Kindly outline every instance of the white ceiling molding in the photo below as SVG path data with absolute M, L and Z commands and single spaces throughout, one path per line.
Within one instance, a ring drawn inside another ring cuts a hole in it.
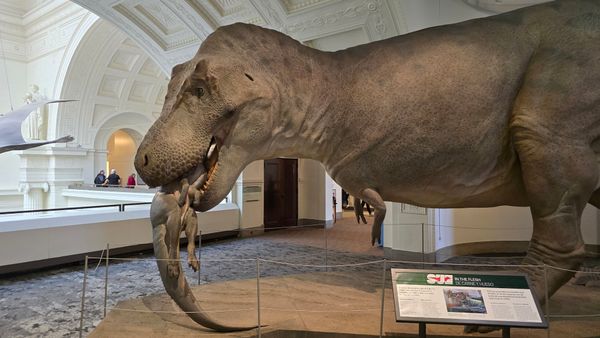
M 314 47 L 328 49 L 323 44 L 338 35 L 342 35 L 347 43 L 335 44 L 340 48 L 346 48 L 356 44 L 350 42 L 352 36 L 361 36 L 360 43 L 378 40 L 404 33 L 406 25 L 402 20 L 403 16 L 394 14 L 391 3 L 395 0 L 192 0 L 72 0 L 115 24 L 141 46 L 157 63 L 165 72 L 170 73 L 170 69 L 176 64 L 189 60 L 196 52 L 201 42 L 218 27 L 236 22 L 243 22 L 255 24 L 278 30 Z
M 65 47 L 74 33 L 80 21 L 88 12 L 73 3 L 62 0 L 44 0 L 32 1 L 0 0 L 0 23 L 1 37 L 7 58 L 18 61 L 27 62 L 34 60 L 51 52 Z M 7 8 L 13 8 L 12 12 Z
M 462 0 L 466 3 L 474 7 L 494 13 L 500 13 L 509 11 L 528 6 L 545 2 L 552 1 L 550 0 Z
M 86 33 L 73 56 L 64 80 L 64 87 L 60 96 L 80 100 L 68 105 L 61 105 L 57 122 L 58 132 L 72 135 L 76 138 L 75 142 L 84 147 L 90 148 L 94 146 L 97 134 L 106 132 L 107 121 L 114 121 L 122 114 L 130 112 L 143 115 L 135 122 L 127 122 L 132 125 L 122 126 L 144 133 L 161 110 L 168 80 L 159 66 L 138 46 L 115 26 L 104 20 L 98 20 Z M 112 126 L 109 134 L 119 129 Z

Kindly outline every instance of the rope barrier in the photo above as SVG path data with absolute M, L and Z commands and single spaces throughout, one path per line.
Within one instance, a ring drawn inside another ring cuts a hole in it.
M 542 264 L 538 265 L 524 264 L 492 264 L 470 263 L 455 263 L 433 262 L 412 261 L 402 260 L 385 260 L 389 264 L 397 264 L 439 266 L 477 267 L 498 268 L 520 268 L 541 269 L 545 266 L 554 269 L 569 272 L 593 275 L 600 275 L 600 271 L 588 271 L 568 269 L 555 266 Z M 249 262 L 259 260 L 262 262 L 295 267 L 322 268 L 334 268 L 353 267 L 380 264 L 384 261 L 383 259 L 357 263 L 337 264 L 310 264 L 296 263 L 270 259 L 260 258 L 223 258 L 221 259 L 203 259 L 202 262 Z M 119 258 L 109 257 L 108 260 L 119 261 L 178 261 L 187 264 L 187 259 L 168 259 L 146 258 Z M 90 260 L 105 260 L 102 254 L 100 257 L 94 256 L 87 258 Z
M 257 309 L 255 308 L 235 309 L 221 310 L 191 311 L 192 312 L 180 311 L 150 310 L 122 309 L 123 308 L 112 307 L 110 311 L 136 312 L 143 313 L 155 313 L 178 314 L 195 314 L 199 313 L 203 314 L 220 313 L 227 313 L 247 311 L 254 311 Z M 288 312 L 320 313 L 336 313 L 359 312 L 368 312 L 379 311 L 381 310 L 376 308 L 360 309 L 336 310 L 311 310 L 293 309 L 279 308 L 261 307 L 261 310 L 281 311 Z
M 113 307 L 109 310 L 114 311 L 128 312 L 149 313 L 178 314 L 191 314 L 202 313 L 206 314 L 223 313 L 231 313 L 238 312 L 255 311 L 257 308 L 228 309 L 216 310 L 194 311 L 177 311 L 155 310 L 146 310 L 128 309 Z M 284 308 L 261 307 L 261 310 L 279 311 L 288 312 L 319 313 L 339 313 L 362 312 L 367 312 L 380 311 L 380 308 L 353 309 L 339 310 L 312 310 Z M 553 314 L 548 317 L 552 318 L 593 318 L 600 317 L 600 313 L 598 314 Z M 383 312 L 387 313 L 395 313 L 395 309 L 391 309 Z M 340 305 L 336 303 L 336 307 L 340 307 Z
M 366 265 L 379 264 L 385 260 L 380 260 L 364 262 L 360 263 L 344 264 L 333 265 L 329 264 L 325 265 L 319 264 L 320 265 L 306 264 L 302 264 L 292 263 L 280 261 L 263 259 L 259 258 L 257 259 L 263 262 L 276 264 L 290 266 L 304 267 L 321 268 L 326 268 L 347 267 L 351 267 L 362 266 Z

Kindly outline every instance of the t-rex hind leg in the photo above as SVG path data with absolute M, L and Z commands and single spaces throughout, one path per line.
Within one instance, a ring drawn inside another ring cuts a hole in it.
M 568 270 L 577 270 L 584 258 L 584 245 L 580 229 L 580 221 L 583 210 L 590 199 L 598 181 L 596 157 L 592 149 L 579 140 L 557 136 L 538 123 L 536 114 L 528 112 L 528 116 L 514 116 L 512 124 L 513 139 L 521 164 L 523 181 L 529 201 L 534 224 L 532 238 L 524 263 L 534 265 L 546 264 L 550 266 L 546 271 L 548 290 L 545 290 L 544 269 L 531 267 L 523 269 L 530 275 L 536 295 L 542 303 L 545 299 L 545 292 L 550 296 L 572 277 L 574 273 Z
M 600 189 L 597 189 L 592 195 L 589 201 L 587 202 L 599 209 L 600 209 Z
M 354 201 L 354 212 L 358 223 L 360 224 L 362 218 L 362 222 L 365 224 L 367 224 L 366 217 L 365 219 L 364 212 L 360 198 L 359 198 L 355 196 Z

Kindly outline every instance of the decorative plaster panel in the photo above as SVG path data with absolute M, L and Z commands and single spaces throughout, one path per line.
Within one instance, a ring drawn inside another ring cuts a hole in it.
M 139 73 L 143 75 L 149 76 L 152 77 L 160 77 L 162 74 L 162 72 L 157 66 L 151 59 L 147 58 L 140 69 Z
M 281 3 L 287 14 L 291 14 L 302 10 L 306 10 L 311 9 L 318 5 L 328 1 L 322 0 L 280 0 Z
M 95 104 L 92 113 L 93 117 L 92 118 L 92 122 L 91 127 L 98 127 L 101 122 L 102 121 L 106 119 L 109 115 L 113 114 L 117 111 L 117 107 L 112 105 L 100 104 Z
M 198 41 L 198 37 L 191 31 L 180 24 L 180 22 L 169 8 L 161 3 L 159 0 L 147 0 L 131 6 L 132 1 L 124 1 L 112 8 L 143 31 L 148 36 L 165 51 L 177 48 Z
M 164 103 L 167 91 L 167 86 L 161 86 L 155 101 L 155 104 L 158 105 L 162 106 Z
M 466 3 L 477 8 L 489 11 L 494 13 L 498 13 L 505 12 L 528 6 L 540 3 L 551 1 L 552 0 L 462 0 Z
M 133 67 L 138 59 L 139 59 L 140 55 L 138 54 L 123 50 L 117 50 L 110 61 L 108 67 L 114 69 L 123 71 L 128 72 L 132 71 Z
M 103 96 L 117 98 L 121 97 L 124 85 L 125 85 L 125 78 L 122 78 L 111 75 L 105 75 L 102 80 L 98 91 L 98 95 Z
M 150 101 L 150 94 L 152 93 L 154 86 L 153 84 L 138 81 L 134 81 L 129 94 L 128 98 L 129 100 L 138 102 L 145 103 Z
M 169 35 L 177 33 L 185 29 L 169 9 L 160 3 L 145 3 L 142 5 L 141 3 L 133 7 L 139 11 L 142 15 L 165 35 Z

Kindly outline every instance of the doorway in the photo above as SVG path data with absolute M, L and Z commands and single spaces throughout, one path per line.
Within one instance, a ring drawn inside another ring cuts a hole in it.
M 120 129 L 114 132 L 110 137 L 107 143 L 106 176 L 107 174 L 107 177 L 111 169 L 115 169 L 118 175 L 120 176 L 122 184 L 127 183 L 127 178 L 130 174 L 135 172 L 133 162 L 136 152 L 137 146 L 133 137 L 125 130 Z
M 264 223 L 265 229 L 270 229 L 284 227 L 296 226 L 298 219 L 298 159 L 288 159 L 278 158 L 264 161 Z

